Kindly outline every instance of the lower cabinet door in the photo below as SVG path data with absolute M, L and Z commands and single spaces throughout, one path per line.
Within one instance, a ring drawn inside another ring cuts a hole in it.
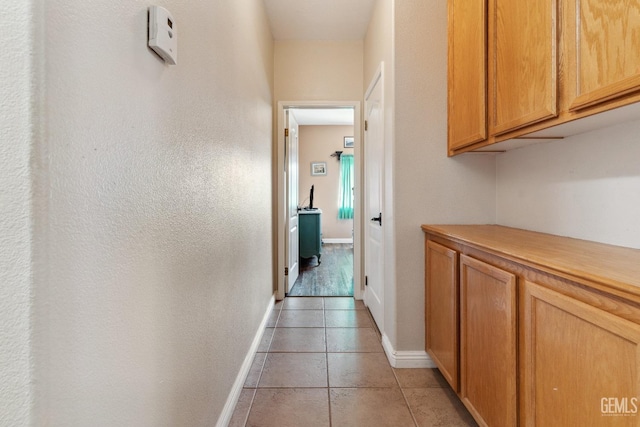
M 425 315 L 426 350 L 452 388 L 458 393 L 459 387 L 458 362 L 459 358 L 458 343 L 459 312 L 458 271 L 458 252 L 432 241 L 426 240 L 425 298 L 426 316 Z
M 640 326 L 634 323 L 529 281 L 524 281 L 521 366 L 523 374 L 521 388 L 524 426 L 640 426 Z
M 460 398 L 479 424 L 494 427 L 512 427 L 517 425 L 517 330 L 516 279 L 515 275 L 465 255 L 460 255 L 460 353 L 461 383 Z

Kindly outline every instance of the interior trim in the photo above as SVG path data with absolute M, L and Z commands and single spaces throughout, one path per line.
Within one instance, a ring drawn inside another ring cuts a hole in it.
M 386 334 L 382 334 L 382 344 L 386 355 L 390 363 L 393 368 L 436 368 L 435 364 L 426 351 L 399 351 L 395 350 Z
M 233 414 L 251 367 L 266 328 L 267 323 L 275 304 L 275 295 L 272 295 L 262 320 L 241 367 L 229 394 L 226 402 L 216 424 L 216 427 L 227 427 L 233 415 Z

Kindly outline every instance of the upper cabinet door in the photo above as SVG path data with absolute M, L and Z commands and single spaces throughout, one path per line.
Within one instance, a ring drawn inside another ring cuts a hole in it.
M 490 33 L 493 54 L 489 53 L 493 61 L 492 65 L 494 108 L 492 126 L 492 134 L 497 135 L 557 116 L 557 91 L 556 87 L 557 73 L 557 7 L 556 0 L 529 0 L 525 1 L 503 0 L 493 0 Z
M 575 97 L 569 108 L 573 111 L 588 107 L 640 90 L 640 0 L 567 0 L 567 21 L 568 53 L 574 56 L 569 63 L 575 64 Z
M 487 116 L 486 83 L 487 79 L 486 52 L 486 25 L 487 21 L 486 0 L 448 0 L 448 23 L 449 39 L 448 62 L 448 140 L 449 151 L 482 141 L 487 138 Z

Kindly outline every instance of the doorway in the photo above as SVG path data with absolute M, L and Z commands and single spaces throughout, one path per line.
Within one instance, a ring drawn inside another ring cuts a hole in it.
M 351 296 L 362 300 L 361 247 L 362 224 L 361 215 L 361 134 L 360 102 L 278 102 L 277 142 L 278 176 L 278 231 L 278 273 L 277 300 L 289 296 Z M 351 181 L 347 180 L 348 173 L 351 169 Z

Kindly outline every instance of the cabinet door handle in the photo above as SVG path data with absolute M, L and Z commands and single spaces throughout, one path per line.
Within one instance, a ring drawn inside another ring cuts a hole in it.
M 381 227 L 382 223 L 382 212 L 381 214 L 380 212 L 378 217 L 371 218 L 371 221 L 377 221 Z

